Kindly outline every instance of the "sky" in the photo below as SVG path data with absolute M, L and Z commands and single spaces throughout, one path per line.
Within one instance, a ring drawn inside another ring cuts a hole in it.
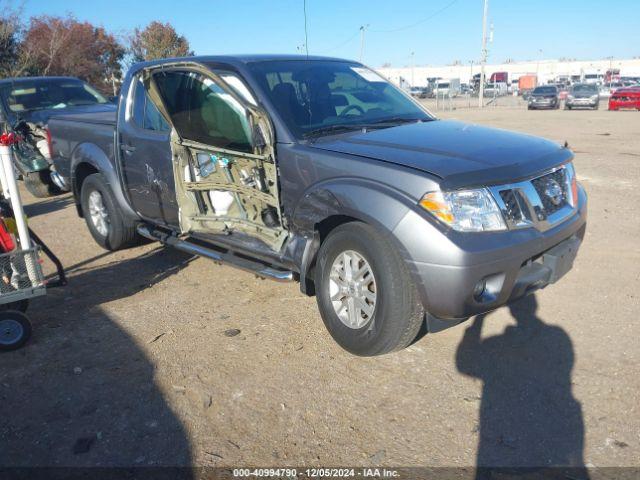
M 304 0 L 24 0 L 24 14 L 28 17 L 35 15 L 62 15 L 70 13 L 80 20 L 103 26 L 117 35 L 125 35 L 136 27 L 142 27 L 154 20 L 172 23 L 180 34 L 186 36 L 196 54 L 277 53 L 296 53 L 307 45 L 310 53 L 359 60 L 361 44 L 360 27 L 365 26 L 363 62 L 374 67 L 388 63 L 393 66 L 420 65 L 444 65 L 459 61 L 463 63 L 480 59 L 483 0 L 306 0 L 308 42 L 305 42 Z M 588 0 L 489 0 L 489 20 L 495 27 L 488 62 L 500 63 L 508 59 L 523 60 L 570 58 L 586 60 L 608 58 L 631 58 L 640 56 L 640 0 L 613 0 L 608 2 Z

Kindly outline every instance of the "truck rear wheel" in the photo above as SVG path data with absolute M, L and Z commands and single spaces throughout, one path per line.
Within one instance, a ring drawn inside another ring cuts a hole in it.
M 90 232 L 97 243 L 102 247 L 111 251 L 122 249 L 136 244 L 138 239 L 135 224 L 124 216 L 102 174 L 96 173 L 87 177 L 82 184 L 81 195 L 82 212 Z
M 362 356 L 378 355 L 404 348 L 414 340 L 423 322 L 424 310 L 418 298 L 418 293 L 403 259 L 388 239 L 372 227 L 361 222 L 352 222 L 340 226 L 331 232 L 320 248 L 316 264 L 315 280 L 317 301 L 322 318 L 328 330 L 337 343 L 351 353 Z
M 49 170 L 42 170 L 24 174 L 23 179 L 26 188 L 35 198 L 47 198 L 62 193 L 60 189 L 55 185 L 51 179 Z

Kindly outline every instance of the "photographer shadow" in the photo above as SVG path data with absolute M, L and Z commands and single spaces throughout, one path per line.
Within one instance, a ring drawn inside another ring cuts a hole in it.
M 31 303 L 29 314 L 34 324 L 34 337 L 23 349 L 3 355 L 0 373 L 2 384 L 0 400 L 9 413 L 0 424 L 0 434 L 7 442 L 0 441 L 0 469 L 41 467 L 29 472 L 29 478 L 71 478 L 71 473 L 88 478 L 96 478 L 95 467 L 106 468 L 115 475 L 124 475 L 130 467 L 144 467 L 145 474 L 135 478 L 174 479 L 192 478 L 190 440 L 184 425 L 167 400 L 166 394 L 156 381 L 158 364 L 139 343 L 150 340 L 130 336 L 128 323 L 135 323 L 144 312 L 134 304 L 129 315 L 117 318 L 103 308 L 104 304 L 135 295 L 179 273 L 193 258 L 174 250 L 159 248 L 144 253 L 137 257 L 93 267 L 75 269 L 70 272 L 68 286 L 58 289 L 50 289 L 47 295 Z
M 588 479 L 588 474 L 583 461 L 584 427 L 581 406 L 572 394 L 571 373 L 574 362 L 574 353 L 571 339 L 561 327 L 546 324 L 536 314 L 538 304 L 533 294 L 508 307 L 517 324 L 506 328 L 503 334 L 481 339 L 481 332 L 485 315 L 478 315 L 465 333 L 456 353 L 456 366 L 461 373 L 482 380 L 483 386 L 479 417 L 479 443 L 477 453 L 477 479 L 501 478 L 545 478 L 563 478 Z

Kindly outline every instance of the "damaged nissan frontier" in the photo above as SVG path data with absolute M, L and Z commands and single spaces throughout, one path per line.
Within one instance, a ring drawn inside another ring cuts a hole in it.
M 439 120 L 399 88 L 359 62 L 311 56 L 255 55 L 167 59 L 133 65 L 124 79 L 117 112 L 95 112 L 55 117 L 49 123 L 55 167 L 72 189 L 79 212 L 97 243 L 110 251 L 132 245 L 143 237 L 272 279 L 299 281 L 302 293 L 315 296 L 323 321 L 336 342 L 353 354 L 368 356 L 399 350 L 413 343 L 424 325 L 429 333 L 439 331 L 555 283 L 571 269 L 586 229 L 587 203 L 586 193 L 577 180 L 569 147 L 536 137 L 449 120 Z

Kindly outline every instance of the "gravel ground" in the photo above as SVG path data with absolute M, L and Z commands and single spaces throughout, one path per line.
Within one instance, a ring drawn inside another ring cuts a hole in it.
M 64 465 L 335 466 L 355 465 L 436 466 L 583 464 L 591 466 L 640 466 L 640 326 L 640 215 L 640 116 L 637 112 L 579 111 L 527 111 L 520 104 L 518 108 L 458 109 L 440 115 L 538 135 L 569 143 L 576 153 L 575 165 L 590 199 L 588 232 L 574 268 L 562 281 L 511 308 L 505 308 L 435 335 L 427 335 L 405 351 L 377 358 L 356 358 L 339 349 L 325 330 L 313 299 L 300 295 L 297 284 L 270 283 L 240 271 L 149 244 L 122 252 L 106 253 L 93 242 L 69 195 L 43 201 L 24 195 L 32 227 L 60 257 L 69 271 L 69 285 L 31 303 L 34 337 L 24 349 L 2 355 L 0 366 L 0 402 L 6 411 L 0 422 L 0 466 Z

